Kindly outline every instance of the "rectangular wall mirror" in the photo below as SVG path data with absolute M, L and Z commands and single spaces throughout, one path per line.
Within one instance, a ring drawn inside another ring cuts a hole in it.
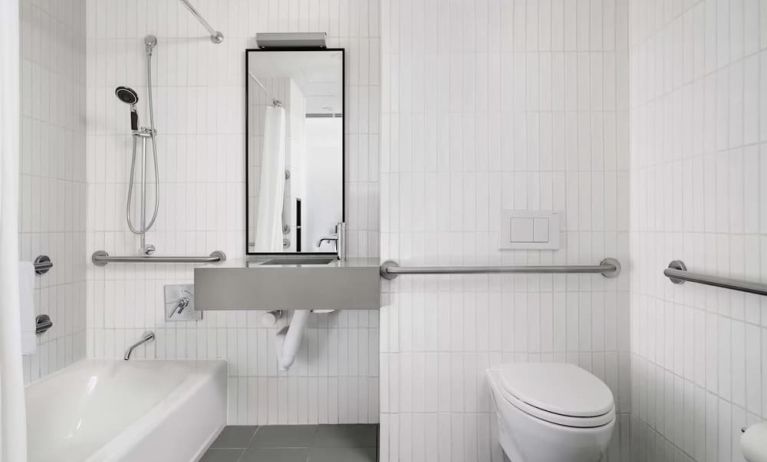
M 246 51 L 246 117 L 247 149 L 246 246 L 248 254 L 337 254 L 338 224 L 344 221 L 344 49 L 251 49 Z

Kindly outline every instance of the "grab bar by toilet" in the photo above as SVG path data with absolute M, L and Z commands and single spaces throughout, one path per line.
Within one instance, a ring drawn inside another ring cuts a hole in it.
M 218 250 L 213 252 L 208 256 L 155 256 L 151 255 L 141 256 L 111 256 L 104 250 L 94 252 L 91 259 L 94 265 L 99 266 L 104 266 L 110 263 L 217 263 L 226 261 L 226 256 L 224 252 Z
M 673 260 L 664 271 L 664 275 L 669 278 L 672 283 L 677 284 L 682 284 L 686 282 L 690 282 L 718 287 L 760 295 L 767 296 L 767 284 L 739 280 L 721 277 L 700 274 L 687 271 L 686 265 L 680 260 Z
M 505 274 L 509 273 L 516 274 L 601 274 L 607 278 L 615 278 L 621 273 L 621 266 L 618 260 L 613 258 L 605 258 L 597 265 L 575 265 L 521 266 L 439 266 L 417 267 L 400 267 L 397 262 L 390 260 L 383 263 L 380 268 L 380 273 L 382 277 L 388 280 L 394 279 L 400 275 L 434 275 L 457 274 Z

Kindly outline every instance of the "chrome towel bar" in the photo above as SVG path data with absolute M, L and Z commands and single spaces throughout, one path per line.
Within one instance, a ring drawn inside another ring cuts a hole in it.
M 673 260 L 664 271 L 664 275 L 670 279 L 673 284 L 682 284 L 689 281 L 690 282 L 745 292 L 765 296 L 767 296 L 767 284 L 739 280 L 700 274 L 687 271 L 686 265 L 680 260 Z
M 93 253 L 91 259 L 94 265 L 99 266 L 104 266 L 110 263 L 216 263 L 223 262 L 227 259 L 225 253 L 219 250 L 213 252 L 208 256 L 156 256 L 152 255 L 142 256 L 111 256 L 105 251 L 101 250 Z
M 615 278 L 621 273 L 621 266 L 618 260 L 613 258 L 605 258 L 597 265 L 561 265 L 539 266 L 444 266 L 418 267 L 400 267 L 397 262 L 390 260 L 383 263 L 380 268 L 380 273 L 382 277 L 388 280 L 394 279 L 400 275 L 429 275 L 462 274 L 504 274 L 508 273 L 523 274 L 601 274 L 607 278 Z

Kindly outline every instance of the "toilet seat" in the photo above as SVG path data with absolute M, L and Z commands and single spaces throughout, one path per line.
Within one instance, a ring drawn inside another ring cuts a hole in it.
M 497 375 L 499 388 L 503 399 L 524 413 L 552 424 L 578 428 L 593 428 L 610 424 L 615 418 L 613 395 L 607 386 L 595 376 L 571 364 L 551 363 L 516 363 L 502 366 L 494 371 Z

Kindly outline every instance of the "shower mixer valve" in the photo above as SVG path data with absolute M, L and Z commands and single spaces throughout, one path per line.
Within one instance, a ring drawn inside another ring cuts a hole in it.
M 168 285 L 164 286 L 165 303 L 165 321 L 197 321 L 202 319 L 202 312 L 194 310 L 194 288 L 193 284 L 179 284 L 175 285 Z
M 184 311 L 184 309 L 188 307 L 191 301 L 191 299 L 190 298 L 185 296 L 178 300 L 176 307 L 176 309 L 175 314 L 179 315 L 180 314 Z

